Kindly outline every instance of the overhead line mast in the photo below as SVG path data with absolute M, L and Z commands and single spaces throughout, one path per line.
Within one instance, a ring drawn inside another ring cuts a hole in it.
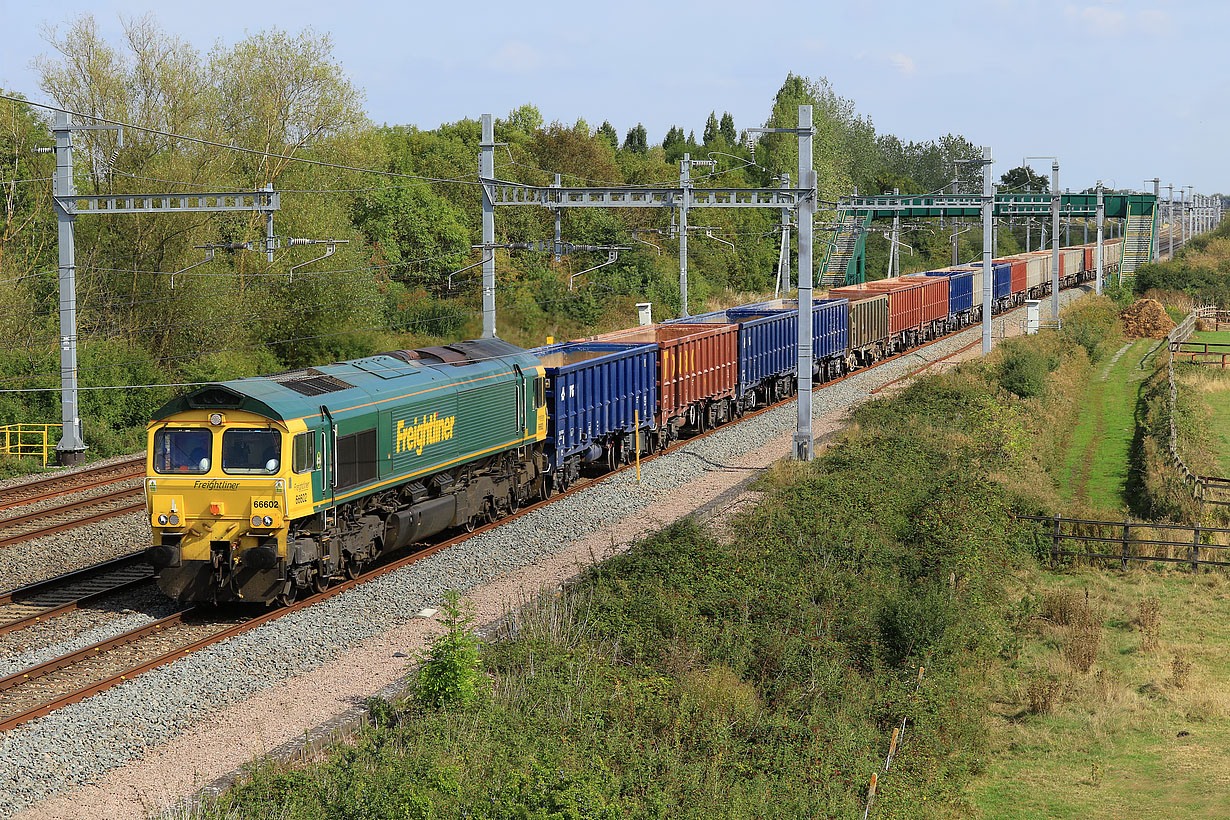
M 799 344 L 797 370 L 799 402 L 798 427 L 795 437 L 794 456 L 802 461 L 811 459 L 813 443 L 811 417 L 812 290 L 814 279 L 812 252 L 817 191 L 816 175 L 812 165 L 812 106 L 799 106 L 797 128 L 752 128 L 749 133 L 791 133 L 799 137 L 799 177 L 802 188 L 789 188 L 787 183 L 777 188 L 694 188 L 689 169 L 710 163 L 685 156 L 680 166 L 680 178 L 678 186 L 612 186 L 602 187 L 530 186 L 494 179 L 494 149 L 500 145 L 494 141 L 492 114 L 482 114 L 479 167 L 482 190 L 482 248 L 496 246 L 494 216 L 496 206 L 535 205 L 557 212 L 565 208 L 679 208 L 681 319 L 689 315 L 687 296 L 687 211 L 692 208 L 767 208 L 797 211 L 799 228 Z M 496 337 L 494 255 L 483 261 L 483 336 Z

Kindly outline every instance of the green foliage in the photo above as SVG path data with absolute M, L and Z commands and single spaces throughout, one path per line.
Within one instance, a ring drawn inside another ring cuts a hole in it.
M 624 150 L 629 151 L 633 153 L 644 154 L 648 151 L 648 145 L 647 132 L 642 123 L 638 123 L 637 125 L 629 130 L 626 135 L 624 145 Z
M 1001 185 L 1013 193 L 1048 193 L 1050 182 L 1049 178 L 1036 172 L 1030 166 L 1019 166 L 1004 173 L 1000 180 Z
M 479 643 L 473 632 L 473 616 L 471 606 L 462 604 L 459 593 L 454 590 L 446 590 L 443 606 L 444 616 L 442 620 L 447 629 L 446 633 L 434 639 L 418 675 L 416 697 L 419 703 L 428 709 L 463 709 L 473 706 L 483 693 L 481 687 L 483 678 L 480 672 Z
M 997 372 L 999 383 L 1003 388 L 1023 398 L 1030 398 L 1042 395 L 1046 390 L 1048 376 L 1058 363 L 1050 359 L 1033 345 L 1012 340 L 1004 340 L 1004 350 Z

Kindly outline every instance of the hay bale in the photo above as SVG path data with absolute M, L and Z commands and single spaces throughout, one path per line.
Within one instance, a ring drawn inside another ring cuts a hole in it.
M 1136 301 L 1121 312 L 1121 317 L 1124 325 L 1125 335 L 1130 338 L 1144 338 L 1163 339 L 1176 325 L 1166 312 L 1161 303 L 1153 299 L 1141 299 Z

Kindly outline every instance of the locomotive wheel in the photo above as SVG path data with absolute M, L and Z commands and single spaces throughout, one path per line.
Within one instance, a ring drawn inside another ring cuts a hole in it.
M 466 521 L 463 526 L 464 530 L 468 533 L 473 533 L 476 528 L 476 516 L 470 516 Z
M 509 499 L 509 504 L 508 508 L 510 514 L 516 514 L 520 509 L 520 499 L 517 490 L 515 489 L 510 490 Z
M 288 584 L 288 589 L 281 594 L 276 598 L 276 602 L 283 606 L 290 606 L 298 599 L 298 588 L 292 579 Z
M 332 578 L 318 571 L 313 574 L 310 584 L 313 591 L 317 593 L 322 593 L 332 585 Z
M 362 569 L 360 562 L 353 558 L 350 558 L 345 561 L 344 568 L 344 575 L 349 580 L 353 580 L 361 575 Z

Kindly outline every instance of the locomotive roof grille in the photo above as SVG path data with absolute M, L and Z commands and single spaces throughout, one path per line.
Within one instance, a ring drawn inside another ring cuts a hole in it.
M 270 376 L 273 381 L 305 396 L 316 396 L 352 388 L 354 385 L 314 368 L 304 368 Z

